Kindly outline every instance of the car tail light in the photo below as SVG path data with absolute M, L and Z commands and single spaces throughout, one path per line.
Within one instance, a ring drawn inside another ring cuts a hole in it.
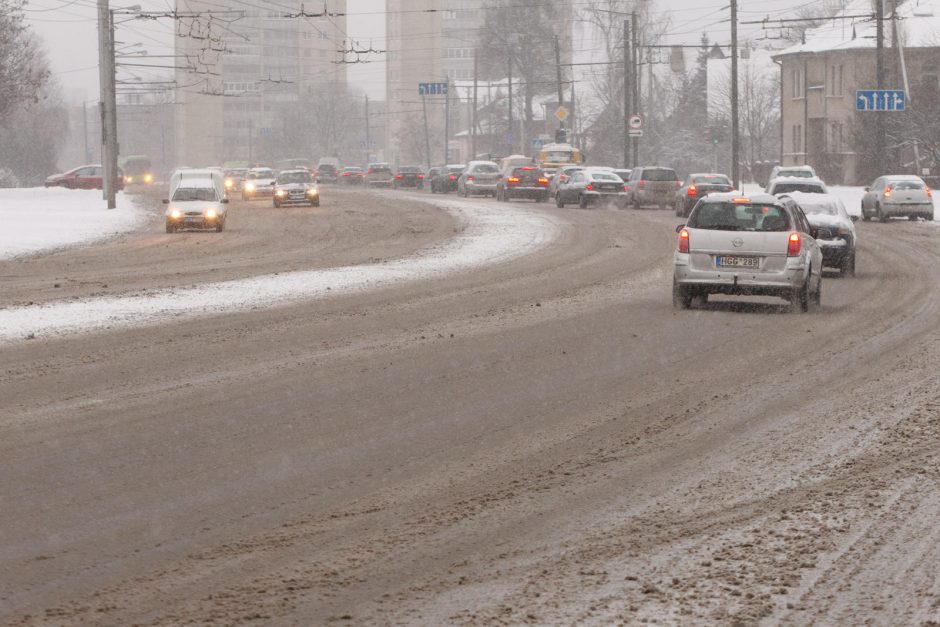
M 788 257 L 792 257 L 799 256 L 801 249 L 801 243 L 802 243 L 800 234 L 797 232 L 791 232 L 788 239 Z
M 549 179 L 544 177 L 542 177 L 538 179 L 538 183 L 542 185 L 548 185 L 549 183 Z
M 452 174 L 452 175 L 449 176 L 449 180 L 453 181 L 456 180 L 456 176 Z
M 626 192 L 630 190 L 630 188 L 627 184 L 623 185 L 623 191 Z
M 891 195 L 891 189 L 890 185 L 887 185 L 883 195 L 885 198 L 889 198 Z
M 586 185 L 586 190 L 591 191 L 595 190 L 594 189 L 593 183 L 590 183 Z
M 474 177 L 472 175 L 468 175 L 466 179 L 467 182 L 472 182 L 474 181 Z
M 684 228 L 679 231 L 678 238 L 678 252 L 683 253 L 689 253 L 689 243 L 690 235 L 687 229 Z
M 350 173 L 342 173 L 341 177 L 349 177 L 350 175 Z
M 395 176 L 396 179 L 399 180 L 403 179 L 403 176 L 400 174 Z
M 925 190 L 928 198 L 932 198 L 932 191 L 929 187 L 925 187 Z
M 524 171 L 532 171 L 536 168 L 530 167 L 524 167 L 520 169 Z
M 682 186 L 682 182 L 679 180 L 674 181 L 676 182 L 677 188 L 681 188 Z
M 418 174 L 417 177 L 418 179 L 423 180 L 425 178 L 424 174 Z
M 645 184 L 645 181 L 641 179 L 641 180 L 638 181 L 637 187 L 640 188 L 644 188 Z
M 359 177 L 363 177 L 364 176 L 363 173 L 357 173 L 358 178 Z
M 512 176 L 507 179 L 508 184 L 515 184 L 519 183 L 520 179 L 518 177 Z
M 695 185 L 690 185 L 688 188 L 687 192 L 687 196 L 691 197 L 695 197 L 697 194 L 697 189 Z

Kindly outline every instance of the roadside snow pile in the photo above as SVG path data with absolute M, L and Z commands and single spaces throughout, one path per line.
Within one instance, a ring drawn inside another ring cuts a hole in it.
M 105 238 L 121 232 L 129 231 L 144 220 L 144 213 L 129 196 L 122 193 L 118 194 L 118 209 L 108 211 L 100 190 L 72 190 L 61 188 L 26 188 L 22 189 L 0 189 L 0 259 L 19 256 Z
M 530 254 L 556 239 L 558 228 L 554 220 L 543 213 L 511 208 L 504 205 L 453 200 L 441 200 L 434 203 L 453 215 L 461 225 L 454 237 L 403 259 L 382 263 L 283 273 L 181 288 L 150 291 L 142 295 L 119 296 L 0 309 L 0 343 L 19 341 L 29 336 L 66 335 L 98 330 L 158 324 L 170 320 L 271 307 L 297 301 L 385 288 L 404 282 L 440 278 L 458 272 L 503 262 Z

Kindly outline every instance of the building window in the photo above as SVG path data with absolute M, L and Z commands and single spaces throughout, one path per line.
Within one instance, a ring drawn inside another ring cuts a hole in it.
M 830 66 L 829 84 L 828 95 L 839 97 L 844 94 L 844 75 L 843 64 Z
M 795 99 L 802 98 L 804 95 L 803 72 L 802 68 L 794 68 L 792 72 L 792 79 L 793 83 L 792 88 L 792 98 Z
M 843 152 L 843 125 L 840 123 L 832 123 L 830 127 L 830 152 L 837 153 Z
M 792 125 L 792 139 L 793 153 L 799 153 L 803 152 L 802 147 L 802 141 L 803 137 L 802 132 L 802 125 Z

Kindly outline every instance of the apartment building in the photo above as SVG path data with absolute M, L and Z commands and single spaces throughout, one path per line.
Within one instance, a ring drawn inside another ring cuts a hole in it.
M 857 0 L 847 4 L 834 19 L 806 33 L 805 41 L 774 56 L 780 66 L 781 96 L 781 164 L 786 165 L 810 164 L 830 183 L 867 184 L 873 176 L 885 173 L 873 171 L 879 163 L 892 170 L 914 172 L 913 140 L 925 140 L 915 125 L 918 115 L 932 117 L 940 92 L 940 21 L 929 4 L 909 2 L 897 6 L 898 45 L 894 45 L 891 20 L 886 23 L 885 62 L 886 76 L 883 88 L 904 89 L 903 55 L 908 85 L 908 111 L 901 113 L 877 113 L 856 110 L 856 91 L 876 88 L 875 23 L 869 19 L 841 18 L 871 13 L 871 7 L 867 0 Z M 875 118 L 883 115 L 893 137 L 886 153 L 875 158 L 871 139 Z M 921 146 L 922 165 L 929 163 L 926 147 Z
M 177 11 L 200 14 L 190 18 L 178 20 L 176 46 L 182 68 L 177 69 L 176 163 L 197 166 L 234 161 L 267 162 L 284 157 L 317 157 L 321 147 L 309 146 L 304 154 L 283 154 L 284 150 L 299 150 L 291 141 L 290 112 L 295 114 L 316 90 L 333 90 L 346 84 L 346 65 L 340 63 L 346 43 L 346 0 L 331 0 L 326 3 L 304 3 L 298 0 L 287 0 L 268 6 L 230 3 L 221 7 L 216 1 L 176 0 Z M 325 7 L 330 14 L 317 16 Z

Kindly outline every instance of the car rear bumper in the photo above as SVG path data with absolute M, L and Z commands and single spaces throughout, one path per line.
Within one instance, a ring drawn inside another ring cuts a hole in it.
M 464 184 L 464 187 L 468 193 L 488 193 L 490 194 L 495 192 L 497 187 L 496 183 L 482 183 L 470 182 Z
M 584 195 L 588 198 L 590 202 L 601 203 L 599 202 L 608 203 L 625 204 L 628 198 L 627 194 L 623 192 L 605 191 L 584 191 Z
M 744 269 L 734 270 L 710 270 L 706 271 L 693 269 L 689 264 L 689 258 L 687 254 L 676 252 L 674 259 L 674 277 L 677 284 L 686 287 L 690 287 L 701 293 L 710 293 L 752 295 L 772 295 L 785 296 L 802 287 L 807 275 L 805 266 L 797 263 L 795 257 L 781 272 L 750 272 Z
M 505 193 L 508 197 L 537 198 L 543 196 L 547 196 L 548 192 L 548 187 L 530 187 L 514 186 L 505 188 Z
M 908 216 L 912 214 L 924 214 L 928 213 L 933 215 L 934 209 L 932 202 L 930 203 L 912 202 L 908 203 L 882 202 L 882 212 L 887 216 Z

